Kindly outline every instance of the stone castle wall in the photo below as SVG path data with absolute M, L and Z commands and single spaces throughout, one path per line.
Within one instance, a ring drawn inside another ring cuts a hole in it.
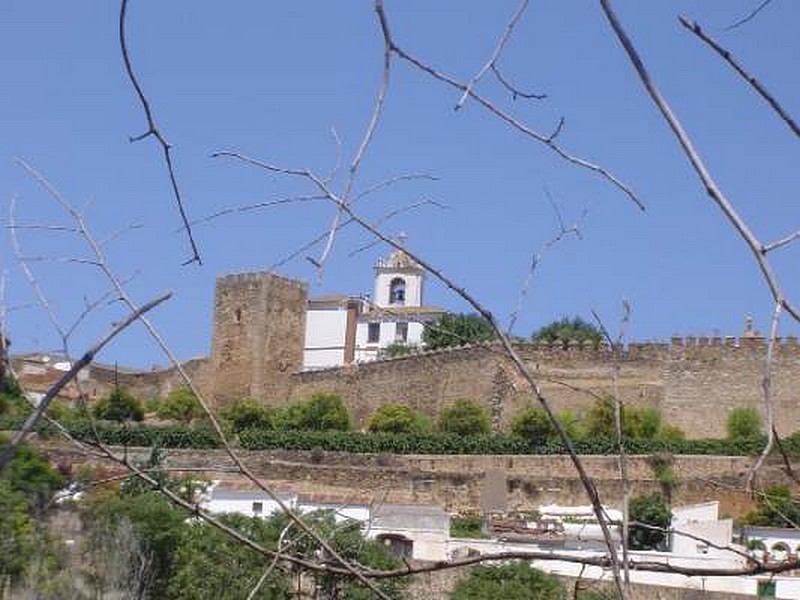
M 434 417 L 446 404 L 460 398 L 476 399 L 490 411 L 494 428 L 504 428 L 520 407 L 534 400 L 527 385 L 498 345 L 464 347 L 314 371 L 302 372 L 307 285 L 268 273 L 248 273 L 223 276 L 217 280 L 211 358 L 191 360 L 183 365 L 202 392 L 218 406 L 246 396 L 277 406 L 318 392 L 335 392 L 349 405 L 357 426 L 364 427 L 371 414 L 388 402 L 403 402 Z M 762 381 L 766 348 L 763 338 L 675 338 L 667 343 L 631 344 L 616 354 L 606 347 L 576 344 L 521 344 L 516 349 L 555 410 L 570 409 L 579 415 L 589 408 L 598 394 L 611 393 L 616 372 L 616 390 L 626 405 L 658 407 L 666 421 L 681 428 L 691 437 L 724 436 L 727 411 L 742 406 L 762 407 Z M 800 429 L 800 344 L 792 337 L 777 344 L 773 367 L 773 392 L 778 432 L 784 435 Z M 181 382 L 175 368 L 141 373 L 114 370 L 110 367 L 91 366 L 85 386 L 95 398 L 113 385 L 114 377 L 143 398 L 163 396 Z

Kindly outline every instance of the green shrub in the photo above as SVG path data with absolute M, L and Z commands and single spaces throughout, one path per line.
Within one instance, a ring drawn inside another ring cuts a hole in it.
M 260 404 L 254 400 L 250 399 L 238 400 L 222 411 L 222 416 L 230 425 L 232 429 L 236 434 L 246 429 L 265 429 L 270 430 L 275 429 L 275 415 L 274 410 Z
M 566 409 L 557 414 L 557 418 L 561 424 L 570 439 L 574 440 L 582 438 L 584 435 L 580 421 L 573 411 L 569 409 Z
M 677 426 L 667 424 L 663 425 L 658 435 L 658 439 L 667 442 L 680 442 L 686 439 L 685 433 Z
M 179 421 L 187 424 L 203 414 L 202 407 L 193 392 L 187 387 L 179 387 L 169 393 L 165 400 L 161 402 L 157 409 L 157 414 L 159 418 Z
M 756 496 L 757 509 L 747 514 L 744 520 L 747 525 L 789 528 L 795 528 L 800 516 L 800 498 L 792 496 L 790 488 L 785 485 L 777 485 L 767 488 L 765 492 Z
M 482 526 L 482 521 L 480 516 L 456 516 L 451 518 L 450 523 L 450 536 L 460 538 L 474 538 L 478 539 L 488 537 L 483 533 Z
M 726 425 L 727 433 L 728 438 L 733 440 L 737 439 L 750 438 L 757 436 L 761 434 L 762 426 L 761 418 L 757 410 L 752 407 L 737 407 L 729 412 Z
M 408 406 L 399 404 L 386 404 L 373 414 L 369 421 L 368 428 L 369 432 L 402 433 L 423 433 L 431 430 L 431 424 L 430 419 L 426 416 Z
M 144 417 L 144 411 L 141 402 L 129 393 L 127 389 L 121 386 L 116 386 L 96 404 L 93 411 L 96 418 L 104 420 L 117 421 L 142 421 Z
M 582 342 L 587 340 L 592 342 L 596 346 L 602 341 L 603 337 L 602 333 L 599 328 L 577 316 L 572 319 L 565 317 L 541 328 L 532 334 L 531 338 L 535 341 L 559 342 L 565 345 L 572 341 Z
M 381 357 L 391 358 L 409 355 L 420 352 L 418 346 L 401 342 L 393 342 L 383 349 L 381 351 Z
M 635 439 L 654 439 L 658 438 L 662 428 L 662 421 L 660 412 L 654 408 L 646 407 L 638 408 L 621 406 L 622 427 L 624 435 L 628 440 Z M 614 397 L 606 395 L 596 400 L 587 413 L 584 425 L 586 434 L 590 436 L 600 436 L 612 438 L 616 438 L 615 410 L 616 410 Z
M 317 393 L 307 400 L 292 404 L 284 411 L 280 418 L 282 427 L 286 429 L 295 430 L 328 431 L 348 431 L 351 427 L 349 414 L 342 400 L 338 395 L 327 393 Z
M 537 440 L 552 438 L 556 436 L 556 431 L 547 414 L 544 409 L 532 405 L 528 405 L 519 410 L 512 420 L 510 427 L 510 431 L 514 435 L 528 439 Z
M 660 494 L 655 493 L 648 495 L 643 495 L 632 498 L 629 505 L 629 513 L 631 523 L 629 531 L 629 547 L 633 550 L 665 550 L 668 537 L 664 530 L 669 528 L 671 524 L 672 514 L 664 499 Z M 636 526 L 637 522 L 651 527 Z
M 458 582 L 451 596 L 451 600 L 562 600 L 567 597 L 566 589 L 556 576 L 547 574 L 532 567 L 528 562 L 521 561 L 497 565 L 480 565 L 471 570 L 469 575 Z
M 496 335 L 490 323 L 484 318 L 477 314 L 462 314 L 446 313 L 430 324 L 426 325 L 422 338 L 424 346 L 430 350 L 473 343 L 483 343 L 494 339 Z
M 437 429 L 441 432 L 462 435 L 475 435 L 488 434 L 490 430 L 489 416 L 486 410 L 476 401 L 461 399 L 444 408 L 439 415 L 437 422 Z

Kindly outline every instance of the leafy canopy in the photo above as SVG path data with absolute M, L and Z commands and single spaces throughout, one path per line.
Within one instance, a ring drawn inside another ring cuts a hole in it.
M 666 550 L 667 534 L 664 530 L 671 526 L 672 514 L 663 497 L 657 493 L 648 495 L 642 495 L 632 498 L 629 505 L 629 510 L 631 525 L 629 531 L 629 547 L 633 550 Z M 658 529 L 634 525 L 635 521 Z
M 603 337 L 601 330 L 597 327 L 578 316 L 572 318 L 564 317 L 545 326 L 539 329 L 532 334 L 531 339 L 535 341 L 554 342 L 559 342 L 565 345 L 572 341 L 584 342 L 588 340 L 597 345 L 602 341 Z
M 734 440 L 739 439 L 752 438 L 760 435 L 762 428 L 762 420 L 757 410 L 752 407 L 737 407 L 729 412 L 726 425 L 728 439 Z
M 437 422 L 437 429 L 441 432 L 462 435 L 484 435 L 490 433 L 490 422 L 488 413 L 481 405 L 472 400 L 460 399 L 446 407 L 440 412 Z
M 744 520 L 746 524 L 760 526 L 794 528 L 800 519 L 800 498 L 792 496 L 790 488 L 784 484 L 768 487 L 764 494 L 757 495 L 757 508 L 746 515 Z
M 368 425 L 369 432 L 404 433 L 423 433 L 431 430 L 431 426 L 430 419 L 426 416 L 408 406 L 400 404 L 386 404 L 373 414 Z
M 94 413 L 97 418 L 105 420 L 118 421 L 142 421 L 144 417 L 144 410 L 140 401 L 136 398 L 125 388 L 121 386 L 116 386 L 94 406 Z
M 222 411 L 222 416 L 230 425 L 232 430 L 237 433 L 247 429 L 275 429 L 276 423 L 276 417 L 274 409 L 264 406 L 251 399 L 242 399 L 236 401 L 230 406 Z
M 477 314 L 446 313 L 424 328 L 422 339 L 425 347 L 432 350 L 442 348 L 489 341 L 495 338 L 495 331 L 486 319 Z
M 544 409 L 532 405 L 528 405 L 519 410 L 514 417 L 510 425 L 510 430 L 512 434 L 516 436 L 534 440 L 539 440 L 552 438 L 556 435 L 556 431 Z
M 325 393 L 318 393 L 313 395 L 307 400 L 291 404 L 283 413 L 281 419 L 283 428 L 293 430 L 348 431 L 351 426 L 349 413 L 341 398 L 337 394 Z
M 157 407 L 157 414 L 159 418 L 175 420 L 185 423 L 189 423 L 194 419 L 202 415 L 202 408 L 197 398 L 191 390 L 187 387 L 179 387 L 169 393 L 166 399 Z
M 469 576 L 459 581 L 450 599 L 455 600 L 563 600 L 568 597 L 564 586 L 555 576 L 544 573 L 532 567 L 527 562 L 516 562 L 502 565 L 482 565 L 473 569 Z

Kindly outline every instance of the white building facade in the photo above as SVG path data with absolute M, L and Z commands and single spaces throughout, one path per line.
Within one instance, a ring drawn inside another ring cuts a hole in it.
M 306 316 L 304 369 L 317 369 L 376 360 L 384 356 L 387 348 L 396 344 L 412 347 L 422 347 L 425 325 L 435 320 L 445 312 L 441 309 L 424 305 L 425 271 L 404 252 L 397 250 L 388 257 L 378 261 L 375 267 L 374 293 L 371 298 L 360 296 L 328 296 L 309 300 Z

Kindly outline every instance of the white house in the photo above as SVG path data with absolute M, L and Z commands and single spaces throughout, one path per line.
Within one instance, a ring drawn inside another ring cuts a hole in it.
M 402 251 L 397 249 L 387 258 L 379 259 L 375 266 L 374 294 L 370 297 L 337 295 L 309 299 L 306 315 L 304 369 L 325 368 L 379 359 L 388 346 L 398 343 L 410 346 L 423 346 L 422 337 L 425 325 L 446 312 L 442 309 L 424 305 L 425 270 Z

